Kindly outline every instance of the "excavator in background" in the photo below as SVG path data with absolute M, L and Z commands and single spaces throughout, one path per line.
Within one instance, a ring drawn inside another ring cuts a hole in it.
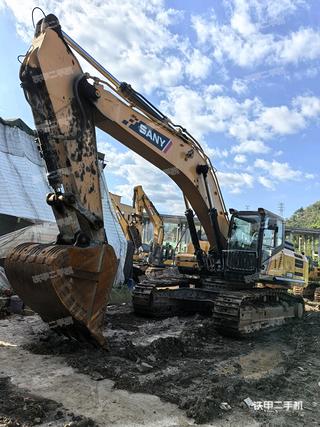
M 121 209 L 112 196 L 111 197 L 114 209 L 123 232 L 127 240 L 133 242 L 135 249 L 135 253 L 133 259 L 135 262 L 142 263 L 153 266 L 161 266 L 163 261 L 162 247 L 164 236 L 164 227 L 162 218 L 158 212 L 154 205 L 146 194 L 141 185 L 134 187 L 133 198 L 133 204 L 134 212 L 130 214 L 128 220 L 121 210 Z M 150 247 L 147 252 L 144 248 L 142 240 L 143 228 L 143 215 L 145 211 L 153 227 L 153 238 Z
M 200 271 L 196 256 L 194 247 L 192 242 L 189 242 L 187 246 L 186 252 L 179 252 L 175 255 L 174 260 L 174 264 L 178 269 L 180 273 L 184 274 L 194 274 L 197 270 Z M 207 253 L 210 248 L 209 242 L 205 240 L 199 240 L 199 244 L 201 250 Z
M 137 253 L 139 249 L 143 246 L 142 245 L 141 233 L 139 229 L 133 222 L 129 222 L 121 210 L 120 206 L 118 205 L 112 196 L 111 197 L 113 207 L 122 230 L 127 241 L 131 241 L 133 243 L 134 247 L 135 253 Z
M 313 300 L 316 302 L 320 302 L 320 267 L 317 265 L 313 265 L 309 273 L 309 283 L 307 287 L 305 289 L 303 293 L 303 296 L 308 299 Z
M 305 298 L 311 301 L 320 302 L 320 268 L 318 264 L 319 261 L 315 261 L 311 256 L 307 256 L 309 264 L 309 269 L 308 282 L 304 288 L 296 287 L 292 288 L 295 295 L 301 295 Z
M 132 242 L 134 248 L 134 252 L 132 256 L 132 277 L 135 282 L 139 282 L 141 277 L 147 274 L 154 274 L 154 270 L 162 270 L 165 266 L 172 265 L 173 261 L 165 259 L 165 252 L 162 247 L 164 235 L 164 231 L 163 220 L 153 204 L 146 194 L 141 186 L 135 186 L 133 196 L 133 204 L 134 212 L 130 214 L 128 220 L 125 216 L 120 207 L 112 196 L 111 197 L 114 209 L 123 232 L 128 242 Z M 143 225 L 143 215 L 145 211 L 153 226 L 153 239 L 151 245 L 142 243 Z
M 103 316 L 117 266 L 117 261 L 112 247 L 108 245 L 103 223 L 98 174 L 95 127 L 100 128 L 167 174 L 181 188 L 186 204 L 186 216 L 199 268 L 196 275 L 189 277 L 147 279 L 135 287 L 133 294 L 133 304 L 136 314 L 167 315 L 180 311 L 209 311 L 213 316 L 216 327 L 223 332 L 248 333 L 270 326 L 279 325 L 292 318 L 302 318 L 304 311 L 303 299 L 288 292 L 293 286 L 304 285 L 308 269 L 305 257 L 294 252 L 292 245 L 285 242 L 283 219 L 263 208 L 252 211 L 230 210 L 230 220 L 225 206 L 214 167 L 200 145 L 185 128 L 174 123 L 128 84 L 119 81 L 63 31 L 57 18 L 50 13 L 37 23 L 34 38 L 21 66 L 20 75 L 21 85 L 32 110 L 42 152 L 46 164 L 48 181 L 53 190 L 46 199 L 52 208 L 60 231 L 55 245 L 23 244 L 12 250 L 5 262 L 6 274 L 16 293 L 53 328 L 68 335 L 82 337 L 86 332 L 102 346 L 105 341 L 102 332 Z M 206 252 L 201 248 L 194 221 L 196 213 L 211 248 Z M 81 56 L 101 74 L 102 78 L 84 73 L 74 52 Z
M 143 224 L 143 215 L 144 211 L 146 212 L 150 221 L 153 226 L 153 237 L 147 261 L 149 265 L 156 266 L 161 266 L 163 259 L 162 252 L 162 248 L 164 237 L 164 226 L 162 218 L 152 202 L 146 194 L 143 189 L 141 185 L 134 187 L 133 204 L 135 211 L 132 216 L 132 220 L 137 224 L 141 234 L 142 234 Z

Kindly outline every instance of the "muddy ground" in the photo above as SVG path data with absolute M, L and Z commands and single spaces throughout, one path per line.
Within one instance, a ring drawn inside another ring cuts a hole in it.
M 61 424 L 77 427 L 94 427 L 98 425 L 86 417 L 80 415 L 76 415 L 65 408 L 59 403 L 48 399 L 44 399 L 30 393 L 26 390 L 20 389 L 12 384 L 9 377 L 1 377 L 0 382 L 0 424 L 8 427 L 31 426 L 46 423 L 50 425 Z
M 24 358 L 36 358 L 52 367 L 56 362 L 77 379 L 95 385 L 95 404 L 104 408 L 108 399 L 115 406 L 114 394 L 104 395 L 106 386 L 111 393 L 119 393 L 123 390 L 133 392 L 126 395 L 127 402 L 115 399 L 119 408 L 113 422 L 102 421 L 83 407 L 77 407 L 78 412 L 67 415 L 72 403 L 67 399 L 59 399 L 59 394 L 49 393 L 31 387 L 38 397 L 55 397 L 39 404 L 45 406 L 46 417 L 41 417 L 36 413 L 24 420 L 26 427 L 41 419 L 41 424 L 53 420 L 57 411 L 65 417 L 62 425 L 72 422 L 81 425 L 115 425 L 120 426 L 159 425 L 167 427 L 199 424 L 229 426 L 316 426 L 320 425 L 320 311 L 307 312 L 303 321 L 287 325 L 278 330 L 264 332 L 249 339 L 237 340 L 220 336 L 214 331 L 212 320 L 198 315 L 187 317 L 176 317 L 164 320 L 148 320 L 134 316 L 128 305 L 117 307 L 109 307 L 106 319 L 106 329 L 109 345 L 109 351 L 98 350 L 58 337 L 45 327 L 38 329 L 42 322 L 37 318 L 32 319 L 34 325 L 31 332 L 28 318 L 20 322 L 18 335 L 28 331 L 27 338 L 21 341 L 18 347 Z M 13 376 L 15 364 L 8 373 L 15 385 L 5 380 L 0 383 L 0 387 L 20 387 L 11 389 L 14 397 L 16 392 L 30 400 L 27 380 L 21 381 Z M 253 402 L 272 402 L 278 409 L 271 408 L 269 403 L 264 410 L 248 407 L 244 400 L 249 397 Z M 2 421 L 11 416 L 0 393 L 0 424 L 9 425 Z M 144 416 L 119 420 L 120 413 L 134 411 L 136 405 L 137 412 L 146 411 Z M 150 395 L 158 396 L 162 401 L 148 400 Z M 293 408 L 293 402 L 302 402 L 302 411 L 299 407 Z M 146 393 L 135 404 L 137 393 Z M 172 406 L 165 406 L 165 401 L 178 406 Z M 116 410 L 111 405 L 107 412 Z M 7 341 L 9 334 L 9 323 L 7 327 Z M 141 401 L 146 405 L 141 410 Z M 28 414 L 28 407 L 22 414 Z M 4 361 L 0 359 L 2 369 Z

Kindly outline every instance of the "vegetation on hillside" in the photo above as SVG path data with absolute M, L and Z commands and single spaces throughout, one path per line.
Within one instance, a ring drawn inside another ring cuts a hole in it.
M 313 204 L 305 208 L 301 208 L 294 212 L 294 214 L 287 220 L 286 225 L 288 227 L 311 228 L 315 228 L 320 229 L 320 201 L 318 201 Z

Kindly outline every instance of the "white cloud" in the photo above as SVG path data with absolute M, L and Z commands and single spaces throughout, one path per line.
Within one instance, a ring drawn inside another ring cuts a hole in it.
M 299 76 L 299 78 L 301 74 L 301 78 L 305 78 L 303 77 L 305 76 L 309 78 L 315 78 L 319 73 L 319 67 L 314 66 L 310 66 L 312 67 L 308 67 L 305 71 L 304 69 L 304 73 L 302 72 Z
M 290 34 L 289 37 L 285 38 L 280 42 L 278 42 L 277 48 L 278 60 L 279 62 L 290 63 L 296 63 L 302 60 L 313 60 L 319 58 L 320 54 L 320 33 L 312 28 L 301 28 L 295 32 Z
M 263 159 L 256 159 L 254 165 L 258 169 L 266 171 L 270 177 L 272 177 L 280 181 L 297 180 L 301 179 L 302 175 L 302 171 L 292 169 L 287 162 L 281 163 L 274 160 L 270 162 Z
M 240 143 L 240 144 L 233 147 L 232 147 L 231 151 L 237 153 L 247 153 L 264 154 L 269 153 L 270 149 L 264 142 L 257 140 L 247 140 Z
M 234 30 L 245 37 L 248 37 L 256 32 L 256 27 L 252 21 L 250 15 L 249 4 L 247 1 L 239 0 L 235 0 L 235 9 L 230 21 L 231 27 Z
M 307 173 L 303 176 L 307 179 L 315 179 L 316 177 L 316 175 L 311 173 Z
M 295 133 L 304 128 L 306 124 L 303 114 L 293 110 L 289 110 L 288 106 L 282 106 L 278 107 L 273 107 L 267 108 L 262 112 L 260 116 L 259 121 L 263 127 L 265 127 L 270 131 L 275 134 L 283 135 Z
M 263 24 L 278 24 L 282 22 L 286 18 L 290 15 L 296 12 L 299 8 L 303 7 L 305 8 L 309 6 L 305 0 L 269 0 L 262 2 L 258 0 L 255 0 L 257 11 L 259 17 L 259 21 Z
M 275 152 L 274 155 L 275 156 L 279 157 L 279 156 L 283 155 L 283 151 L 281 150 L 279 150 Z
M 316 178 L 315 174 L 309 173 L 303 173 L 302 171 L 294 169 L 286 162 L 282 163 L 274 160 L 270 161 L 267 161 L 263 159 L 255 159 L 254 166 L 259 173 L 264 173 L 263 175 L 259 176 L 257 180 L 260 184 L 266 188 L 271 190 L 275 190 L 276 186 L 279 182 L 294 181 L 301 181 L 305 179 L 311 180 Z
M 217 174 L 222 189 L 226 189 L 232 194 L 240 194 L 245 190 L 253 187 L 254 181 L 253 176 L 247 173 L 231 172 L 226 172 L 218 171 Z
M 320 98 L 313 96 L 300 96 L 293 99 L 290 105 L 271 106 L 265 107 L 259 98 L 247 98 L 240 102 L 233 97 L 217 94 L 210 88 L 200 86 L 197 91 L 185 86 L 179 86 L 168 89 L 166 97 L 161 103 L 161 108 L 169 117 L 173 117 L 175 122 L 180 123 L 198 138 L 203 141 L 206 135 L 210 133 L 224 133 L 239 143 L 230 150 L 235 153 L 266 153 L 271 150 L 264 142 L 273 139 L 278 136 L 284 136 L 297 133 L 304 129 L 313 121 L 320 117 Z
M 222 85 L 216 84 L 209 84 L 206 88 L 206 92 L 208 95 L 212 95 L 220 93 L 224 91 L 224 87 Z
M 302 115 L 307 118 L 313 118 L 319 116 L 320 116 L 320 98 L 313 96 L 298 96 L 293 100 L 293 104 L 297 109 L 300 113 Z
M 238 79 L 234 79 L 232 85 L 232 90 L 238 94 L 239 95 L 243 94 L 247 92 L 248 88 L 247 84 L 245 80 Z
M 192 46 L 188 37 L 178 34 L 172 27 L 183 18 L 183 12 L 172 8 L 166 8 L 164 0 L 152 0 L 147 2 L 140 0 L 134 2 L 130 0 L 101 2 L 97 0 L 91 0 L 75 4 L 74 0 L 43 0 L 36 3 L 47 13 L 53 13 L 57 15 L 64 31 L 67 33 L 121 81 L 126 81 L 130 83 L 137 89 L 149 93 L 158 88 L 164 89 L 173 85 L 177 85 L 187 78 L 200 80 L 207 77 L 212 61 L 199 50 Z M 33 31 L 31 20 L 31 10 L 35 5 L 33 0 L 27 0 L 23 2 L 16 0 L 11 0 L 4 2 L 13 12 L 17 21 L 16 25 L 18 33 L 25 41 L 30 42 Z M 35 15 L 35 21 L 43 16 L 38 10 Z
M 274 190 L 275 188 L 275 182 L 268 178 L 264 176 L 260 176 L 259 178 L 258 176 L 258 182 L 266 188 L 270 190 Z
M 317 29 L 301 27 L 296 31 L 283 35 L 265 31 L 266 26 L 272 26 L 279 23 L 293 13 L 297 12 L 299 7 L 307 7 L 307 2 L 289 0 L 279 1 L 235 0 L 229 2 L 231 11 L 229 23 L 219 23 L 213 11 L 211 16 L 193 16 L 192 22 L 200 44 L 211 46 L 213 57 L 219 62 L 231 61 L 240 67 L 248 67 L 261 64 L 293 64 L 303 61 L 310 61 L 320 57 L 320 33 Z
M 206 144 L 207 143 L 202 143 L 202 147 L 207 155 L 213 159 L 218 158 L 222 159 L 228 157 L 229 153 L 227 149 L 222 149 L 218 147 L 211 147 Z
M 157 22 L 161 23 L 163 25 L 167 26 L 173 24 L 175 24 L 180 21 L 184 18 L 184 14 L 183 11 L 181 11 L 171 8 L 170 8 L 166 10 L 162 9 L 157 13 L 156 18 Z M 163 5 L 163 1 L 158 3 Z
M 237 163 L 242 164 L 246 162 L 247 161 L 247 157 L 243 154 L 238 154 L 234 157 L 234 161 Z
M 201 53 L 198 49 L 194 49 L 189 58 L 189 61 L 186 65 L 186 72 L 188 76 L 192 79 L 203 79 L 207 77 L 211 67 L 212 61 L 211 59 Z

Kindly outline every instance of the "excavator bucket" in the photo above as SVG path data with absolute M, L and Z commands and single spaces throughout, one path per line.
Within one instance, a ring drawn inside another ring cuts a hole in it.
M 16 247 L 8 254 L 5 264 L 5 271 L 10 283 L 17 294 L 23 299 L 24 303 L 41 316 L 44 321 L 48 323 L 50 327 L 70 337 L 80 340 L 90 340 L 105 347 L 105 339 L 102 333 L 102 329 L 108 298 L 117 271 L 117 259 L 113 249 L 110 245 L 104 244 L 94 247 L 88 247 L 84 248 L 71 246 L 30 243 L 25 243 Z

